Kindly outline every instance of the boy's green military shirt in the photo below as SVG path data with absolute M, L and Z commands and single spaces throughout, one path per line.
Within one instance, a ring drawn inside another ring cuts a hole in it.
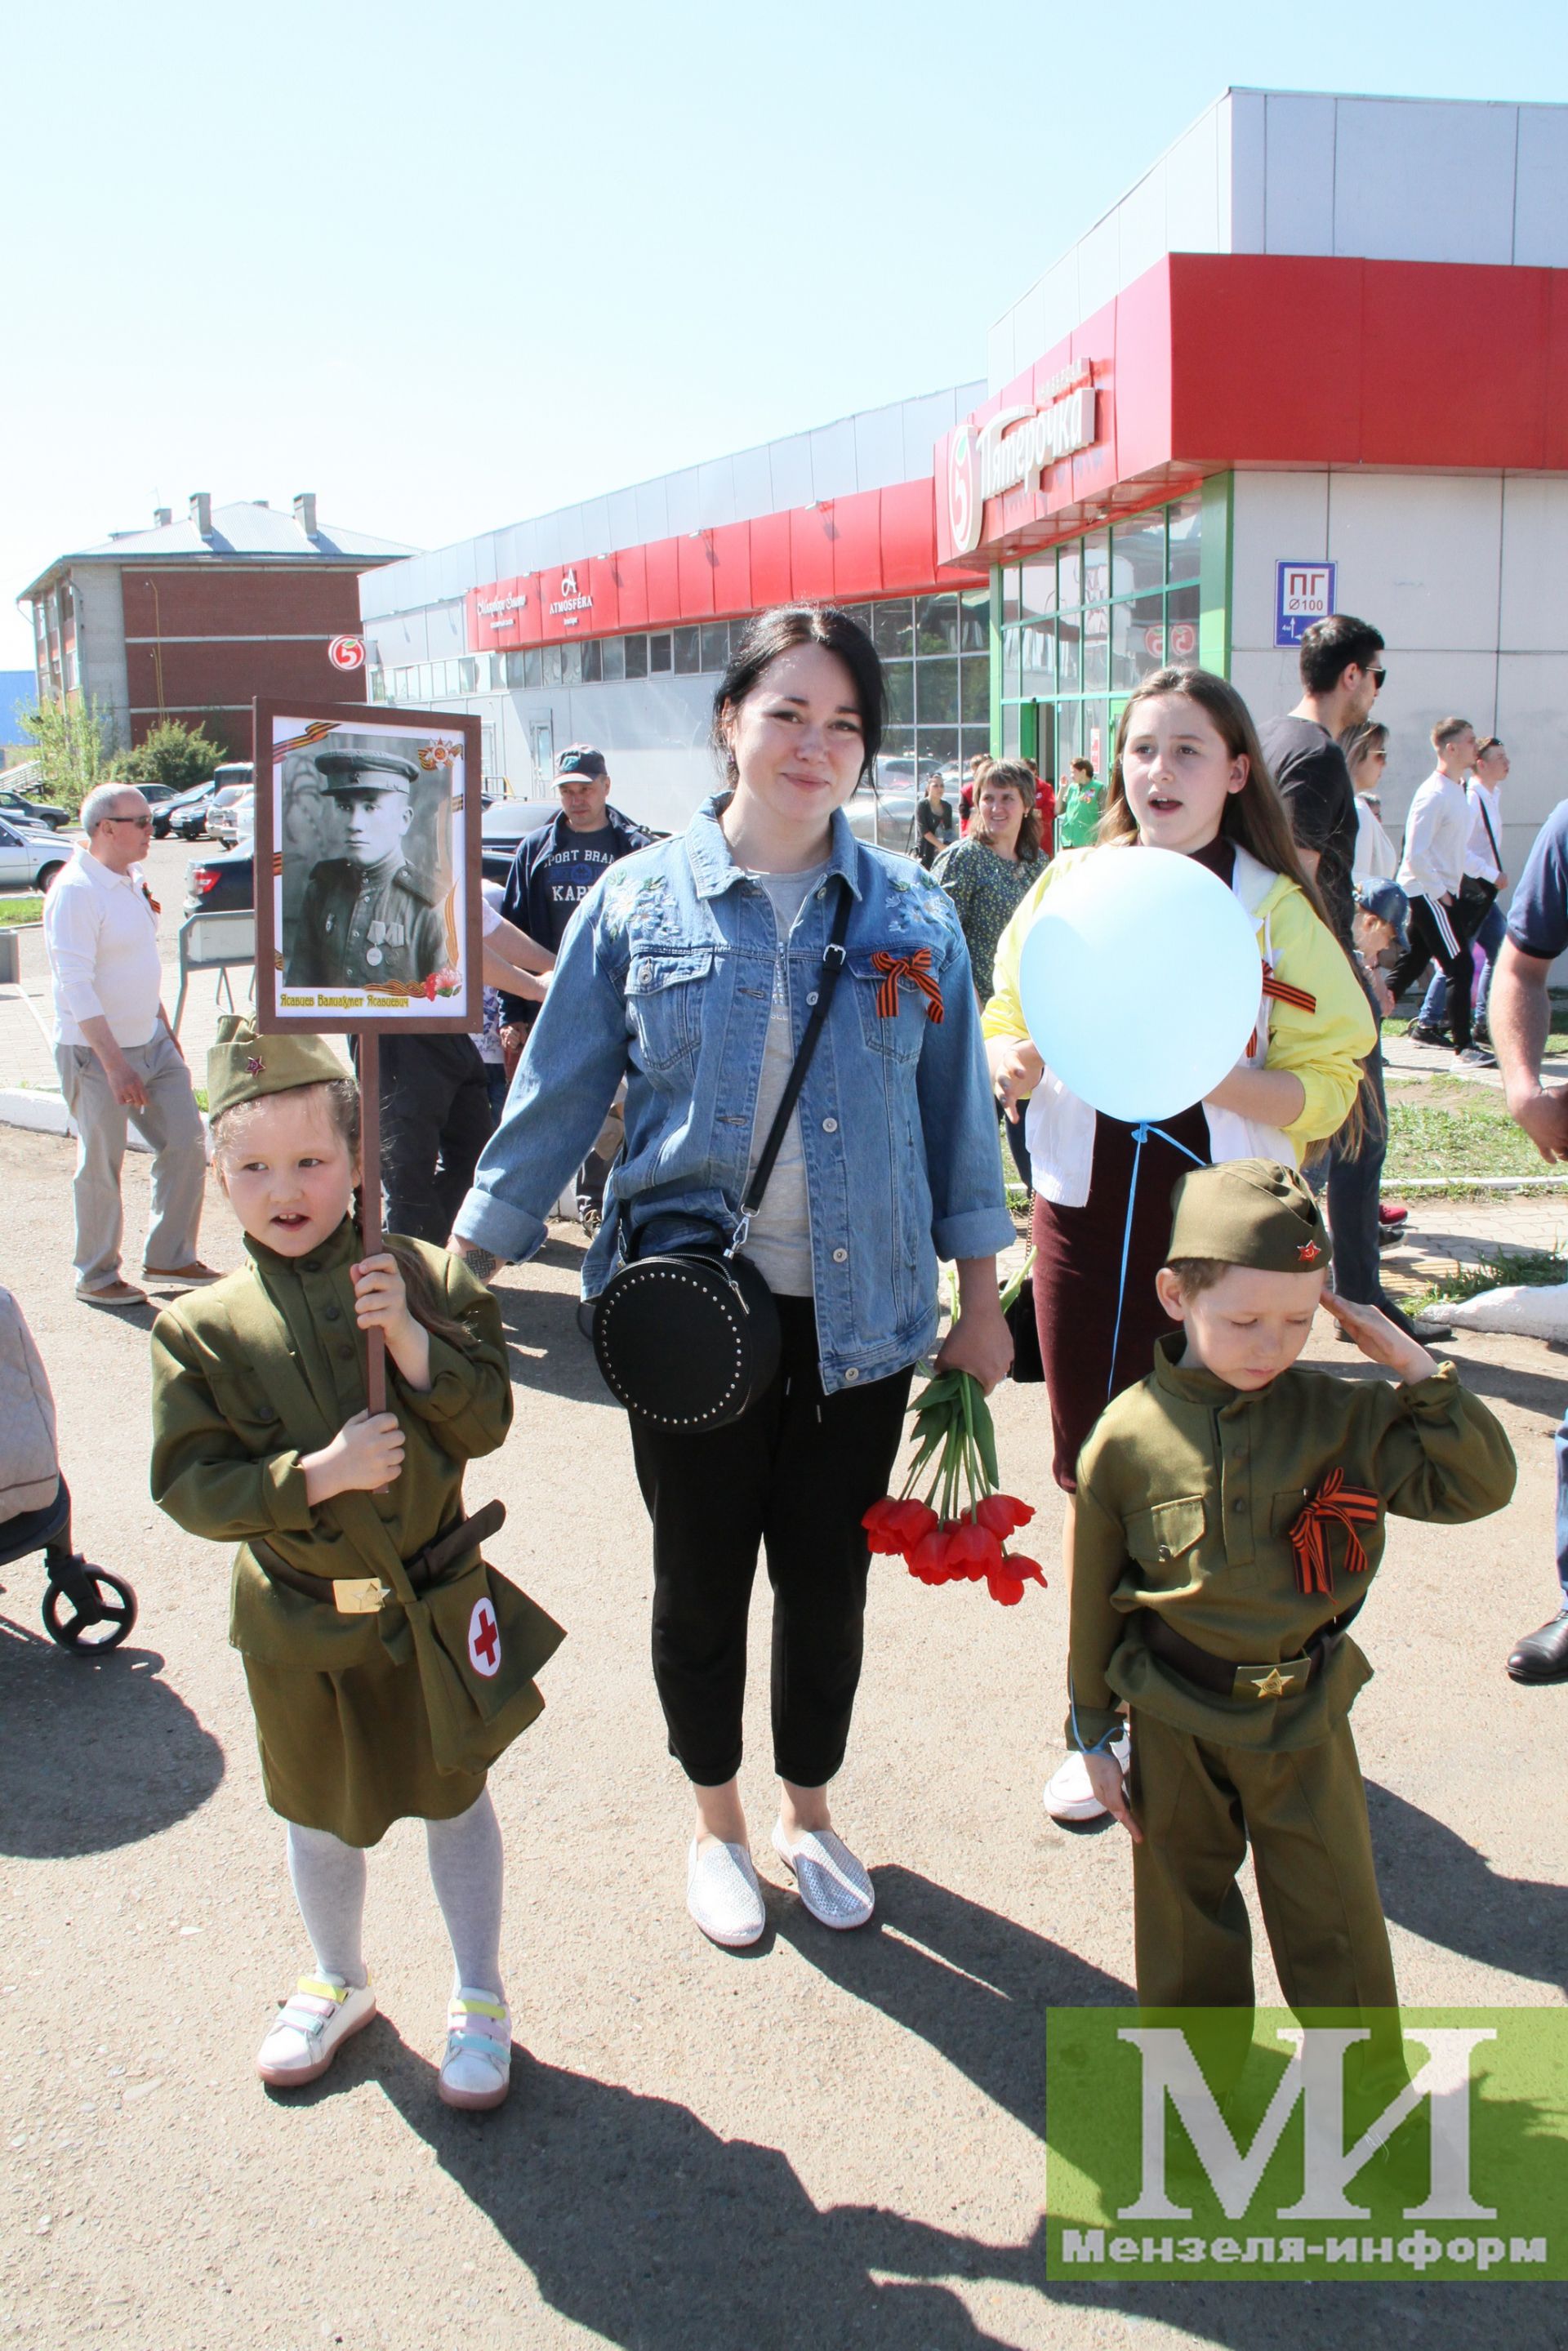
M 1225 1697 L 1187 1681 L 1146 1648 L 1138 1613 L 1152 1609 L 1190 1641 L 1228 1662 L 1269 1666 L 1300 1656 L 1312 1636 L 1360 1601 L 1383 1556 L 1385 1512 L 1440 1523 L 1465 1523 L 1503 1508 L 1512 1494 L 1517 1467 L 1506 1435 L 1491 1412 L 1462 1387 L 1451 1364 L 1407 1386 L 1294 1367 L 1255 1394 L 1236 1390 L 1205 1371 L 1177 1368 L 1183 1332 L 1160 1341 L 1152 1376 L 1113 1400 L 1080 1456 L 1073 1547 L 1068 1740 L 1075 1748 L 1092 1744 L 1114 1726 L 1119 1698 L 1197 1736 L 1232 1745 L 1291 1749 L 1321 1740 L 1343 1715 L 1372 1670 L 1354 1643 L 1345 1638 L 1300 1696 Z M 1288 1531 L 1336 1467 L 1348 1487 L 1372 1492 L 1382 1505 L 1374 1522 L 1356 1527 L 1368 1561 L 1364 1573 L 1346 1573 L 1344 1528 L 1326 1522 L 1333 1591 L 1303 1593 Z

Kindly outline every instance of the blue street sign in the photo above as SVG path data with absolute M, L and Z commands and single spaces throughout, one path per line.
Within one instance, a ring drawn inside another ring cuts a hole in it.
M 1276 630 L 1274 643 L 1279 647 L 1298 644 L 1310 625 L 1331 615 L 1335 610 L 1335 563 L 1324 561 L 1281 560 L 1277 566 Z

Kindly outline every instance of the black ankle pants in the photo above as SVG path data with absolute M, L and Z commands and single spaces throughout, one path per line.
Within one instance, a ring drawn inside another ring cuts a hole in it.
M 783 1353 L 772 1384 L 737 1422 L 696 1437 L 673 1434 L 630 1415 L 635 1467 L 653 1522 L 654 1583 L 652 1641 L 653 1671 L 673 1753 L 694 1783 L 714 1787 L 734 1778 L 741 1764 L 747 1616 L 759 1546 L 764 1549 L 774 1594 L 771 1690 L 775 1770 L 781 1778 L 811 1788 L 830 1781 L 842 1761 L 861 1667 L 869 1557 L 861 1516 L 885 1493 L 900 1444 L 913 1369 L 823 1396 L 812 1301 L 780 1297 Z

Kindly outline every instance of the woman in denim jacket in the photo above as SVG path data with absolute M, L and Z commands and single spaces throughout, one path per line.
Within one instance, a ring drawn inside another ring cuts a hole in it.
M 813 1915 L 832 1928 L 862 1925 L 873 1909 L 870 1877 L 831 1825 L 826 1787 L 842 1761 L 861 1664 L 868 1556 L 860 1518 L 890 1483 L 914 1367 L 936 1337 L 938 1259 L 956 1261 L 962 1309 L 937 1359 L 994 1385 L 1011 1361 L 993 1259 L 1012 1240 L 968 955 L 950 900 L 910 862 L 858 841 L 841 810 L 877 756 L 885 704 L 880 664 L 866 633 L 840 611 L 789 607 L 761 616 L 733 659 L 715 702 L 715 742 L 728 780 L 681 836 L 637 852 L 610 870 L 577 910 L 507 1109 L 457 1219 L 453 1243 L 483 1275 L 540 1247 L 551 1207 L 625 1077 L 625 1147 L 606 1187 L 603 1226 L 584 1265 L 584 1296 L 598 1295 L 617 1259 L 740 1228 L 742 1198 L 793 1063 L 841 893 L 852 898 L 843 970 L 775 1169 L 742 1248 L 778 1296 L 784 1346 L 774 1383 L 733 1423 L 690 1437 L 632 1416 L 633 1458 L 654 1531 L 653 1666 L 672 1750 L 694 1784 L 698 1823 L 688 1857 L 688 1907 L 706 1934 L 729 1947 L 755 1942 L 766 1922 L 739 1794 L 747 1617 L 759 1544 L 774 1587 L 772 1715 L 781 1805 L 772 1841 Z

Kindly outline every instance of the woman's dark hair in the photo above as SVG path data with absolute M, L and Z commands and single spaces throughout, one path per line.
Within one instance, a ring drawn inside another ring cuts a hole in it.
M 1038 778 L 1022 760 L 992 761 L 975 779 L 969 836 L 989 845 L 989 836 L 978 814 L 979 795 L 989 787 L 1015 791 L 1022 801 L 1023 812 L 1016 844 L 1017 856 L 1024 862 L 1031 862 L 1040 854 L 1040 826 L 1037 799 Z
M 741 704 L 759 684 L 768 667 L 782 654 L 802 645 L 818 644 L 841 658 L 851 674 L 862 731 L 862 779 L 870 771 L 878 754 L 885 725 L 886 690 L 881 662 L 869 635 L 847 612 L 833 607 L 795 605 L 774 608 L 757 616 L 732 655 L 714 698 L 711 742 L 729 783 L 736 781 L 737 769 L 725 734 L 725 716 Z
M 394 1258 L 402 1277 L 410 1312 L 426 1331 L 466 1351 L 473 1351 L 475 1337 L 463 1323 L 444 1312 L 442 1301 L 417 1251 L 403 1238 L 383 1235 L 382 1249 Z M 351 1162 L 358 1156 L 361 1137 L 361 1108 L 359 1086 L 353 1079 L 346 1077 L 287 1091 L 319 1097 L 331 1126 L 345 1145 Z M 244 1127 L 257 1101 L 273 1099 L 267 1095 L 234 1104 L 212 1123 L 212 1136 L 214 1157 L 244 1148 Z

